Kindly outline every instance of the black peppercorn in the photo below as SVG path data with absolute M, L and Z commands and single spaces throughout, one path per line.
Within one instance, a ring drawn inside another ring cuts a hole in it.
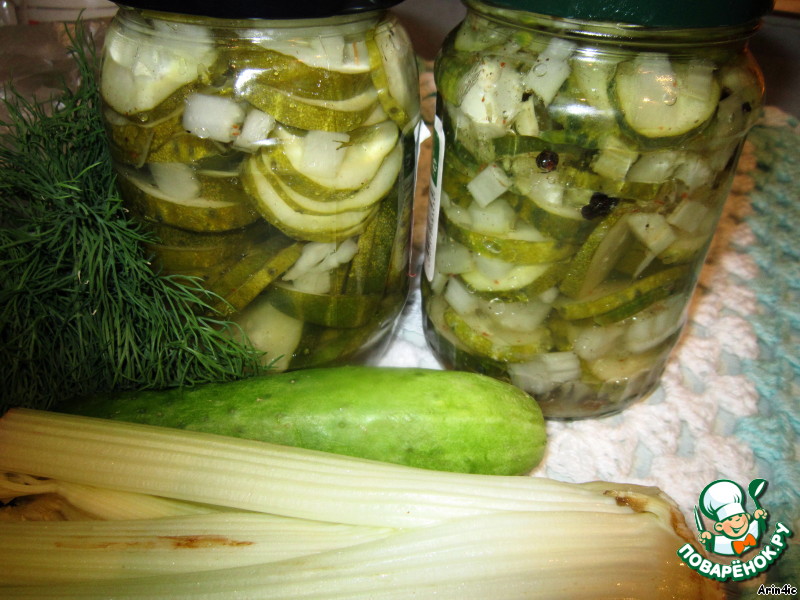
M 543 171 L 550 172 L 556 169 L 560 158 L 556 152 L 549 150 L 544 150 L 537 155 L 536 160 L 537 167 Z
M 591 220 L 600 217 L 604 217 L 611 213 L 618 203 L 620 199 L 612 197 L 600 192 L 595 192 L 591 197 L 589 203 L 581 208 L 581 214 L 584 219 Z

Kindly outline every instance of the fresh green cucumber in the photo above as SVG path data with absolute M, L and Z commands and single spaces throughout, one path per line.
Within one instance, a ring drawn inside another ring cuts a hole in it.
M 234 436 L 431 469 L 460 472 L 510 475 L 527 473 L 541 460 L 547 435 L 541 412 L 533 398 L 512 385 L 475 373 L 408 368 L 346 366 L 316 369 L 256 377 L 232 382 L 161 391 L 138 391 L 91 398 L 58 407 L 62 412 Z

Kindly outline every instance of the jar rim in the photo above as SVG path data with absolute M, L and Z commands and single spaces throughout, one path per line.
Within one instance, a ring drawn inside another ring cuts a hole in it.
M 214 0 L 125 0 L 116 4 L 121 7 L 203 17 L 227 19 L 272 19 L 279 20 L 298 19 L 315 19 L 384 10 L 400 4 L 403 0 L 294 0 L 280 3 L 266 2 L 254 2 L 250 0 L 228 0 L 221 2 Z
M 703 29 L 741 25 L 758 20 L 773 9 L 775 0 L 671 0 L 667 2 L 660 0 L 605 0 L 601 2 L 581 0 L 463 0 L 469 6 L 478 5 L 590 22 L 670 29 Z
M 711 27 L 655 27 L 621 22 L 597 21 L 567 17 L 559 17 L 547 14 L 524 11 L 502 7 L 493 0 L 462 0 L 469 11 L 483 18 L 499 22 L 508 26 L 545 31 L 551 34 L 576 39 L 593 40 L 596 44 L 605 42 L 626 46 L 630 45 L 651 47 L 666 45 L 673 48 L 684 47 L 709 46 L 734 42 L 744 42 L 761 27 L 761 19 L 755 19 L 734 25 Z

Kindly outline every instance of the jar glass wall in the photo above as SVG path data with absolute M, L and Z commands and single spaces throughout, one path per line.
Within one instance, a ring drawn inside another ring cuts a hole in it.
M 417 66 L 405 31 L 384 11 L 302 20 L 218 19 L 121 7 L 107 32 L 102 65 L 101 88 L 104 117 L 123 201 L 156 239 L 148 248 L 159 273 L 196 276 L 206 291 L 209 314 L 232 320 L 246 337 L 279 371 L 348 361 L 386 336 L 406 299 L 415 146 L 413 132 L 419 113 Z
M 422 283 L 426 338 L 440 360 L 450 368 L 473 370 L 510 381 L 537 397 L 547 418 L 583 418 L 616 412 L 652 391 L 681 332 L 689 302 L 730 187 L 744 138 L 761 111 L 763 79 L 746 46 L 755 23 L 707 29 L 672 30 L 561 19 L 469 1 L 467 18 L 447 39 L 436 64 L 440 160 L 435 157 L 426 276 Z

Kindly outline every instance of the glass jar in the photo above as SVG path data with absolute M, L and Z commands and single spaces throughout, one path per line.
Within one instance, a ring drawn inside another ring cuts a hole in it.
M 491 3 L 467 0 L 467 17 L 448 37 L 434 67 L 438 96 L 426 264 L 422 287 L 426 340 L 447 368 L 471 370 L 508 380 L 536 396 L 546 417 L 567 420 L 615 413 L 654 390 L 686 319 L 687 308 L 733 178 L 741 147 L 762 106 L 763 78 L 746 45 L 766 7 L 748 2 L 712 2 L 718 11 L 693 10 L 688 3 L 566 2 L 557 6 L 544 0 Z
M 197 276 L 207 292 L 208 313 L 234 323 L 235 334 L 261 351 L 277 371 L 347 362 L 385 339 L 406 300 L 415 157 L 414 129 L 419 119 L 417 66 L 407 34 L 385 8 L 397 2 L 339 2 L 331 13 L 324 2 L 255 7 L 248 3 L 179 3 L 175 13 L 162 2 L 131 2 L 120 7 L 106 34 L 100 83 L 104 118 L 123 202 L 155 238 L 148 246 L 156 269 L 162 274 Z M 202 14 L 184 14 L 193 7 Z

